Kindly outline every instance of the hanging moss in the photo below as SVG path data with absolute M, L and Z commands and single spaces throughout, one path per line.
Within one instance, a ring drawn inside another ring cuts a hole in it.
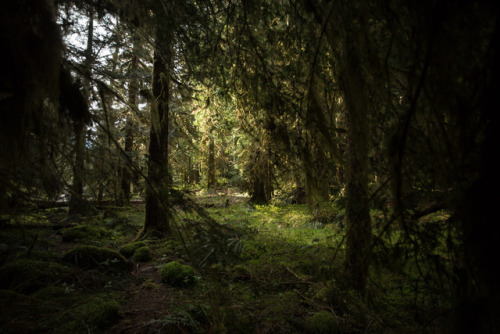
M 131 264 L 119 253 L 110 249 L 87 245 L 82 245 L 74 248 L 64 255 L 63 260 L 66 262 L 74 264 L 80 267 L 90 269 L 95 268 L 103 270 L 120 271 L 126 271 L 130 269 Z
M 194 285 L 195 281 L 193 268 L 187 265 L 183 265 L 176 261 L 172 261 L 163 266 L 160 271 L 160 277 L 162 282 L 170 285 L 174 287 L 188 287 Z

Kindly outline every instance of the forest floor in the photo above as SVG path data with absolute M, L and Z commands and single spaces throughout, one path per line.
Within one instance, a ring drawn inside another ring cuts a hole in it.
M 146 238 L 133 244 L 144 220 L 144 206 L 139 204 L 126 207 L 104 207 L 89 216 L 69 219 L 66 208 L 36 210 L 10 217 L 3 217 L 0 232 L 0 333 L 419 333 L 443 332 L 449 300 L 443 293 L 414 287 L 414 280 L 401 272 L 396 262 L 385 265 L 374 264 L 366 295 L 362 296 L 351 290 L 342 275 L 344 246 L 343 211 L 333 206 L 318 208 L 313 216 L 305 205 L 278 204 L 263 206 L 250 205 L 242 194 L 225 192 L 218 194 L 194 195 L 196 205 L 204 209 L 209 217 L 177 208 L 171 236 L 165 239 Z M 164 265 L 173 261 L 194 267 L 194 275 L 186 285 L 168 284 L 160 273 Z M 381 224 L 384 218 L 382 213 L 373 211 L 372 216 L 374 224 Z

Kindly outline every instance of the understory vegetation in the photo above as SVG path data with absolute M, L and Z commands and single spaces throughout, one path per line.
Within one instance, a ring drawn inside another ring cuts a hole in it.
M 388 259 L 387 263 L 373 263 L 365 296 L 352 289 L 342 274 L 345 254 L 345 230 L 342 224 L 343 209 L 340 204 L 332 204 L 316 217 L 306 205 L 275 203 L 263 206 L 250 204 L 247 199 L 234 191 L 233 195 L 194 195 L 195 202 L 206 209 L 221 227 L 208 231 L 197 223 L 196 215 L 178 211 L 178 224 L 175 236 L 167 240 L 155 238 L 133 241 L 142 225 L 143 205 L 103 208 L 83 221 L 71 222 L 67 220 L 67 208 L 36 210 L 5 223 L 0 234 L 1 258 L 0 276 L 2 312 L 0 325 L 4 333 L 89 333 L 107 332 L 230 333 L 359 333 L 443 332 L 448 323 L 453 302 L 452 277 L 443 276 L 439 282 L 426 275 L 437 273 L 432 263 L 420 263 L 417 253 L 413 260 L 405 261 L 405 250 L 398 248 L 398 233 L 386 234 L 376 251 L 389 253 L 380 258 Z M 442 212 L 427 216 L 421 224 L 442 224 L 449 216 Z M 446 241 L 444 237 L 436 240 L 434 256 L 447 258 L 450 265 L 452 260 L 441 250 Z M 384 228 L 383 211 L 371 210 L 372 218 L 379 223 L 375 233 Z M 326 213 L 332 218 L 326 222 L 320 220 Z M 77 230 L 75 239 L 66 236 Z M 439 268 L 445 273 L 452 268 Z

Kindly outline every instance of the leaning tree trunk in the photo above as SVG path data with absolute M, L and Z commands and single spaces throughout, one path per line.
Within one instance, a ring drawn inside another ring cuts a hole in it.
M 163 14 L 158 16 L 157 22 L 153 72 L 153 94 L 154 100 L 151 107 L 151 124 L 149 148 L 148 169 L 148 173 L 146 193 L 146 214 L 143 233 L 152 233 L 162 236 L 166 235 L 170 230 L 169 219 L 169 204 L 168 147 L 168 141 L 170 86 L 170 69 L 172 65 L 173 55 L 172 45 L 173 39 L 172 29 L 164 22 L 168 22 Z

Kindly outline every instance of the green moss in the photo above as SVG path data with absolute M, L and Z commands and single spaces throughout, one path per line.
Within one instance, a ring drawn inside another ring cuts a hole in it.
M 0 333 L 45 333 L 49 332 L 49 326 L 42 315 L 50 314 L 53 310 L 38 299 L 8 290 L 0 290 L 0 305 L 2 305 L 0 316 Z
M 93 332 L 91 333 L 99 332 L 112 325 L 118 321 L 120 317 L 120 307 L 118 302 L 102 297 L 95 297 L 95 298 L 71 310 L 71 316 L 77 319 L 66 322 L 55 330 L 54 333 L 84 333 Z
M 0 270 L 0 288 L 5 288 L 28 293 L 35 291 L 43 286 L 69 280 L 72 275 L 72 269 L 59 263 L 27 259 L 19 259 L 5 264 Z
M 79 239 L 83 239 L 87 237 L 87 233 L 84 231 L 77 229 L 73 228 L 69 228 L 71 229 L 66 229 L 61 232 L 62 236 L 62 241 L 65 242 L 71 242 Z
M 147 280 L 141 284 L 141 289 L 148 290 L 158 290 L 160 285 L 155 283 L 150 279 Z
M 64 261 L 74 264 L 80 267 L 92 269 L 93 268 L 116 271 L 125 271 L 130 269 L 130 263 L 119 253 L 111 249 L 87 245 L 81 245 L 74 248 L 65 254 L 63 258 Z
M 37 298 L 44 301 L 55 299 L 66 294 L 67 289 L 63 286 L 48 286 L 38 291 L 32 295 L 35 298 Z
M 30 250 L 26 250 L 20 253 L 18 258 L 32 259 L 41 260 L 39 261 L 58 262 L 60 259 L 60 255 L 56 252 L 48 250 L 40 249 L 32 249 Z
M 63 242 L 71 242 L 80 239 L 94 239 L 109 236 L 110 232 L 105 229 L 98 227 L 87 225 L 78 225 L 73 227 L 65 229 L 61 231 Z
M 160 270 L 160 277 L 162 282 L 170 285 L 176 287 L 187 287 L 191 286 L 195 283 L 194 272 L 193 268 L 187 265 L 183 265 L 176 261 L 172 261 L 163 266 Z
M 333 314 L 327 311 L 321 311 L 307 318 L 306 319 L 306 327 L 310 333 L 320 334 L 341 333 L 339 326 L 338 321 Z
M 137 241 L 139 242 L 130 243 L 125 245 L 120 248 L 119 252 L 124 256 L 128 258 L 129 257 L 133 256 L 136 250 L 143 247 L 147 247 L 146 243 L 143 241 Z
M 251 279 L 252 278 L 252 274 L 248 268 L 246 266 L 242 265 L 236 265 L 233 269 L 233 281 L 247 281 Z
M 77 309 L 78 312 L 86 322 L 88 324 L 92 327 L 101 329 L 108 326 L 120 318 L 119 313 L 120 307 L 117 301 L 111 300 L 104 300 L 100 298 L 97 298 L 92 301 L 83 305 Z
M 132 260 L 136 262 L 146 262 L 151 260 L 152 258 L 151 252 L 147 246 L 143 246 L 145 247 L 138 248 L 134 253 L 132 257 Z

